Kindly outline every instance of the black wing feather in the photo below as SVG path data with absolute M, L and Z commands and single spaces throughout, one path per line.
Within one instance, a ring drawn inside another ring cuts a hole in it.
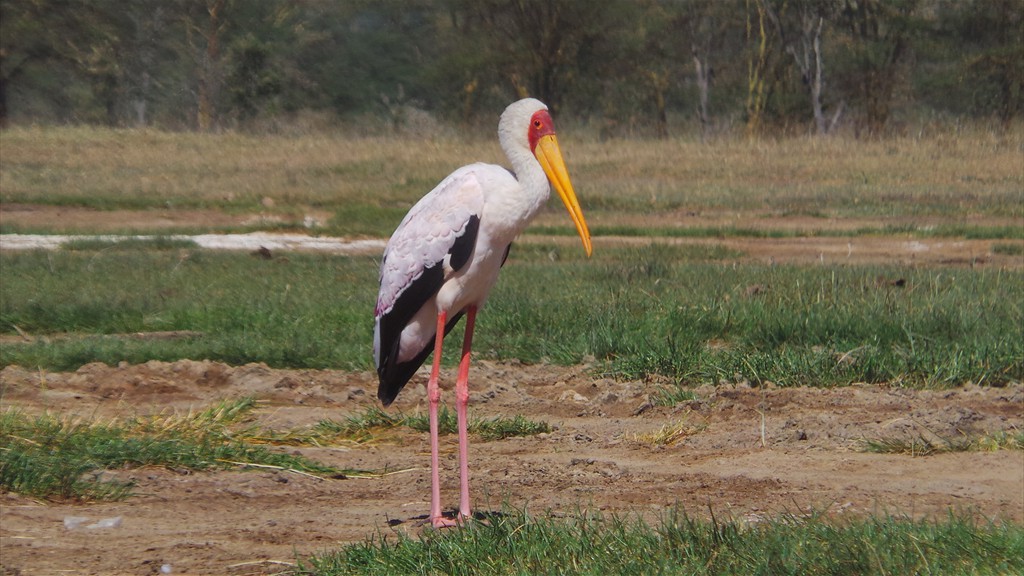
M 402 331 L 420 309 L 437 294 L 444 282 L 444 267 L 440 261 L 429 267 L 400 294 L 391 310 L 380 317 L 381 356 L 378 371 L 379 380 L 378 397 L 386 407 L 392 402 L 433 350 L 433 342 L 429 344 L 412 359 L 401 363 L 397 362 Z M 455 239 L 447 255 L 449 265 L 454 272 L 467 264 L 474 251 L 479 225 L 479 217 L 475 215 L 470 217 L 461 235 Z M 462 317 L 464 311 L 459 311 L 445 323 L 446 336 Z
M 403 363 L 392 362 L 384 364 L 378 372 L 380 379 L 380 384 L 378 388 L 378 397 L 386 408 L 391 404 L 405 385 L 412 377 L 433 350 L 433 346 L 428 344 L 415 358 Z M 455 327 L 465 313 L 461 311 L 447 321 L 445 329 L 445 337 Z M 393 351 L 393 357 L 397 357 L 397 341 Z

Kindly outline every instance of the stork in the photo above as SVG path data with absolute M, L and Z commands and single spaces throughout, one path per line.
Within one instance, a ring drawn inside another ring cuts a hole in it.
M 437 528 L 456 525 L 471 517 L 469 494 L 467 416 L 469 363 L 476 313 L 484 304 L 509 253 L 511 243 L 546 204 L 552 184 L 568 210 L 589 257 L 592 251 L 590 235 L 566 169 L 546 104 L 529 97 L 510 104 L 501 115 L 498 126 L 499 143 L 511 164 L 511 170 L 493 164 L 475 163 L 457 169 L 412 207 L 386 245 L 380 269 L 380 288 L 375 310 L 374 358 L 379 378 L 378 397 L 385 407 L 390 405 L 432 351 L 435 356 L 427 385 L 431 450 L 431 524 Z M 466 320 L 462 354 L 455 386 L 460 468 L 460 504 L 457 520 L 443 517 L 440 502 L 438 421 L 440 390 L 438 383 L 443 340 L 465 314 Z

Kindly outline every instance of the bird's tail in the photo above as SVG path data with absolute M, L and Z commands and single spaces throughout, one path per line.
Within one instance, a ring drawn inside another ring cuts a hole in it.
M 386 408 L 390 405 L 431 353 L 434 347 L 434 339 L 431 338 L 430 343 L 414 358 L 405 362 L 397 362 L 399 341 L 395 342 L 392 350 L 381 358 L 377 353 L 374 358 L 378 363 L 377 373 L 379 377 L 378 398 Z M 445 328 L 445 337 L 451 331 L 463 316 L 465 312 L 460 312 L 447 321 Z

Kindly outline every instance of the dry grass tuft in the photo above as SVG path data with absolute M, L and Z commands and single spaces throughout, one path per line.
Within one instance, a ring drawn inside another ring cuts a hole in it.
M 634 434 L 634 440 L 639 443 L 657 446 L 671 446 L 683 441 L 688 437 L 698 434 L 707 428 L 707 423 L 692 424 L 687 417 L 693 413 L 688 410 L 678 421 L 672 422 L 664 425 L 657 430 L 649 433 Z

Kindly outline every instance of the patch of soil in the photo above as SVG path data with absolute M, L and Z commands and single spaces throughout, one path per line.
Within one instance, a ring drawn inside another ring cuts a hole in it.
M 67 234 L 84 233 L 91 234 L 115 232 L 129 230 L 158 234 L 177 229 L 202 229 L 235 228 L 268 221 L 261 215 L 232 215 L 216 210 L 166 209 L 160 210 L 131 210 L 123 209 L 107 211 L 73 206 L 55 206 L 38 204 L 0 203 L 0 219 L 7 225 L 29 230 L 44 229 L 56 234 Z
M 487 442 L 470 438 L 471 494 L 477 511 L 499 511 L 504 504 L 539 514 L 570 515 L 582 510 L 639 515 L 654 521 L 670 507 L 680 506 L 693 516 L 715 515 L 753 522 L 782 513 L 824 512 L 833 515 L 890 514 L 940 518 L 952 509 L 1019 523 L 1024 521 L 1024 453 L 1019 451 L 967 452 L 919 456 L 874 454 L 862 451 L 864 439 L 957 439 L 965 435 L 1013 432 L 1024 426 L 1024 385 L 924 391 L 869 385 L 833 389 L 706 386 L 696 390 L 697 399 L 671 409 L 650 404 L 658 382 L 618 381 L 597 376 L 587 366 L 567 367 L 480 362 L 473 365 L 470 412 L 471 418 L 522 415 L 551 424 L 552 433 Z M 176 574 L 258 574 L 282 571 L 297 557 L 396 532 L 419 533 L 429 504 L 428 435 L 404 430 L 371 444 L 312 448 L 285 448 L 343 468 L 392 472 L 375 478 L 322 479 L 271 469 L 187 472 L 155 468 L 115 470 L 108 476 L 135 482 L 135 495 L 121 502 L 85 504 L 41 502 L 13 493 L 0 495 L 0 569 L 11 574 L 158 574 L 165 565 Z M 230 366 L 210 361 L 185 361 L 115 366 L 91 363 L 72 373 L 49 373 L 9 366 L 0 372 L 3 409 L 78 415 L 101 419 L 201 409 L 221 399 L 252 396 L 260 400 L 257 423 L 278 430 L 306 427 L 322 419 L 339 419 L 377 405 L 374 373 L 275 369 L 259 364 Z M 442 438 L 442 496 L 447 507 L 457 503 L 458 483 L 455 436 Z M 422 372 L 388 411 L 421 412 L 427 409 Z M 649 436 L 679 424 L 688 432 L 675 444 L 657 446 Z M 451 401 L 454 370 L 443 370 L 444 401 Z M 84 527 L 106 518 L 121 518 L 119 527 Z M 88 517 L 83 525 L 69 530 L 64 523 L 69 517 Z

